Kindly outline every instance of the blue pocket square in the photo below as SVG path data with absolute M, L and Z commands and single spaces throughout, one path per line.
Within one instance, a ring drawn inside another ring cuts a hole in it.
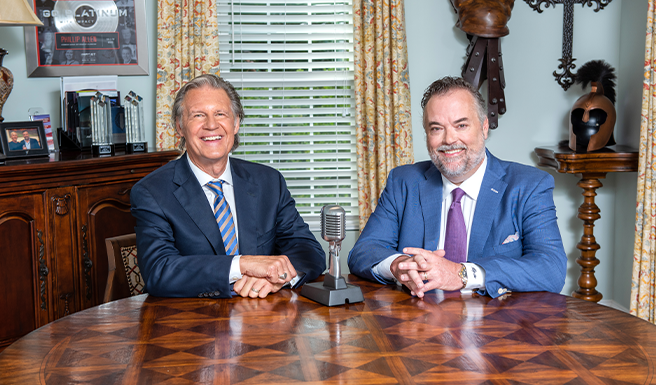
M 517 241 L 519 238 L 518 232 L 514 234 L 510 235 L 504 240 L 502 244 L 506 244 Z

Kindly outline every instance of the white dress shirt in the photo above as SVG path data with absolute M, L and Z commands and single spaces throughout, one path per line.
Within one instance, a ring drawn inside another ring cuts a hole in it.
M 487 155 L 485 155 L 483 162 L 474 174 L 458 186 L 454 184 L 442 175 L 443 186 L 442 197 L 442 209 L 440 215 L 440 233 L 438 245 L 438 249 L 444 249 L 446 226 L 448 212 L 452 202 L 452 197 L 451 192 L 456 188 L 461 188 L 465 193 L 461 200 L 461 205 L 465 224 L 467 231 L 467 249 L 468 249 L 472 226 L 477 200 L 484 176 L 487 164 Z M 485 288 L 485 272 L 483 268 L 471 262 L 464 263 L 467 270 L 468 283 L 461 292 L 470 292 L 475 289 Z M 404 254 L 398 253 L 392 255 L 373 267 L 374 273 L 389 280 L 396 280 L 391 271 L 391 264 L 397 257 Z
M 234 195 L 234 187 L 232 177 L 229 156 L 227 161 L 226 168 L 221 176 L 217 180 L 200 169 L 187 157 L 188 162 L 190 167 L 200 184 L 205 194 L 209 204 L 213 212 L 214 202 L 216 195 L 207 185 L 209 182 L 221 180 L 225 182 L 222 185 L 223 193 L 230 208 L 234 223 L 237 240 L 239 243 L 238 219 Z M 241 255 L 235 255 L 232 260 L 229 276 L 231 284 L 242 278 L 239 262 Z

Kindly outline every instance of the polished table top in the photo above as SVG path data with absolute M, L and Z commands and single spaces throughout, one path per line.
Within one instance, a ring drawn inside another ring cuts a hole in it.
M 502 383 L 511 384 L 634 384 L 655 383 L 656 325 L 604 306 L 553 293 L 512 293 L 496 299 L 438 292 L 419 300 L 396 286 L 383 286 L 349 276 L 349 281 L 362 287 L 365 302 L 328 308 L 300 296 L 300 290 L 284 290 L 265 299 L 176 299 L 139 296 L 113 302 L 70 315 L 30 333 L 0 353 L 0 383 L 35 384 L 63 384 L 78 383 L 101 384 L 127 383 L 142 384 L 286 384 L 299 382 L 346 384 Z

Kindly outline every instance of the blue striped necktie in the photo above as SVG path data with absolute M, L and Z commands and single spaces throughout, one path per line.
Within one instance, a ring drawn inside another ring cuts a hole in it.
M 207 185 L 216 195 L 213 205 L 214 215 L 220 230 L 223 240 L 224 246 L 226 251 L 226 255 L 239 255 L 239 249 L 235 225 L 231 211 L 222 189 L 223 179 L 215 182 L 209 182 Z

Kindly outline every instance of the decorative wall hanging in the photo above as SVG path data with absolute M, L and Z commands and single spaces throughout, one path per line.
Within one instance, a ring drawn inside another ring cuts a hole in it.
M 616 76 L 612 67 L 603 60 L 596 60 L 585 63 L 576 74 L 575 82 L 585 88 L 591 83 L 591 92 L 579 98 L 575 103 L 570 112 L 569 134 L 569 146 L 573 151 L 582 152 L 588 152 L 598 150 L 608 146 L 616 144 L 614 139 L 613 132 L 616 120 L 615 99 L 615 82 Z
M 149 59 L 145 5 L 147 0 L 97 0 L 91 1 L 65 0 L 30 0 L 37 16 L 44 25 L 25 29 L 25 39 L 28 77 L 53 77 L 91 75 L 149 75 Z
M 595 13 L 604 8 L 613 0 L 524 0 L 531 8 L 539 13 L 543 12 L 541 6 L 545 3 L 545 8 L 554 7 L 558 4 L 563 4 L 564 8 L 563 25 L 562 50 L 562 56 L 559 60 L 561 64 L 558 66 L 558 70 L 553 72 L 557 82 L 565 91 L 575 82 L 576 74 L 570 72 L 577 66 L 573 63 L 576 59 L 572 57 L 574 4 L 582 4 L 583 7 L 588 6 L 592 7 L 594 2 L 596 5 Z
M 484 80 L 488 79 L 488 114 L 489 128 L 495 130 L 498 126 L 498 116 L 507 112 L 504 92 L 505 80 L 503 73 L 502 57 L 499 38 L 509 34 L 507 23 L 510 18 L 514 0 L 481 1 L 477 0 L 451 0 L 452 5 L 459 18 L 456 26 L 466 33 L 470 43 L 467 49 L 467 58 L 462 69 L 462 78 L 478 89 Z

